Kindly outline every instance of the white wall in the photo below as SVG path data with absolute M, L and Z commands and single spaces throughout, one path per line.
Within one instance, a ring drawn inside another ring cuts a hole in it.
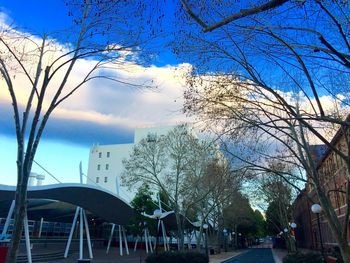
M 118 194 L 117 183 L 121 184 L 121 175 L 124 168 L 122 162 L 122 160 L 129 157 L 135 143 L 129 144 L 122 144 L 100 145 L 93 145 L 90 150 L 88 170 L 88 178 L 86 183 L 89 184 L 98 185 L 114 193 Z M 134 142 L 137 143 L 141 141 L 141 139 L 146 138 L 148 134 L 155 134 L 158 136 L 165 135 L 175 127 L 173 126 L 166 126 L 162 127 L 140 128 L 135 129 Z M 126 200 L 131 200 L 137 189 L 132 189 L 130 190 L 124 187 L 120 187 L 119 195 Z M 106 155 L 109 151 L 109 157 Z M 108 165 L 108 170 L 106 166 L 106 165 Z
M 128 158 L 132 150 L 133 144 L 116 144 L 112 145 L 93 145 L 90 151 L 88 171 L 88 175 L 87 184 L 99 185 L 114 193 L 118 193 L 117 184 L 117 180 L 119 180 L 122 172 L 124 168 L 123 167 L 122 161 L 124 158 Z M 119 194 L 123 197 L 122 193 Z M 120 181 L 118 182 L 120 185 Z

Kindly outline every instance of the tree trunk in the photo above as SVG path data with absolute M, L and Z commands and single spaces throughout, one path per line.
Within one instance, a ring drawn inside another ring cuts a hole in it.
M 341 253 L 343 260 L 344 263 L 350 263 L 350 250 L 348 245 L 344 246 L 339 246 L 340 248 Z
M 175 214 L 176 214 L 177 227 L 178 241 L 178 247 L 180 251 L 183 251 L 184 249 L 184 235 L 182 226 L 182 222 L 180 216 L 181 215 L 176 212 Z
M 27 196 L 26 187 L 22 185 L 18 185 L 16 191 L 15 200 L 14 217 L 14 221 L 13 234 L 12 234 L 10 246 L 6 261 L 8 263 L 16 263 L 17 261 L 17 255 L 22 235 L 22 233 L 24 222 L 24 218 L 26 210 L 26 206 Z

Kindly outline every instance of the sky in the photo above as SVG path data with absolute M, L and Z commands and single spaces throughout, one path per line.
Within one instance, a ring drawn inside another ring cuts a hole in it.
M 189 121 L 182 112 L 184 81 L 183 75 L 191 66 L 187 64 L 178 62 L 168 49 L 158 53 L 156 61 L 146 66 L 130 62 L 128 70 L 123 70 L 117 73 L 120 77 L 139 83 L 151 82 L 158 88 L 150 90 L 142 90 L 128 87 L 120 83 L 113 83 L 106 81 L 94 81 L 83 87 L 58 108 L 49 121 L 38 149 L 35 161 L 56 177 L 63 182 L 79 182 L 79 162 L 82 161 L 85 174 L 87 173 L 89 150 L 92 145 L 97 143 L 102 144 L 131 143 L 133 139 L 133 132 L 135 128 L 142 127 L 172 125 Z M 32 35 L 39 35 L 52 32 L 69 24 L 71 19 L 67 16 L 67 8 L 61 0 L 49 0 L 23 1 L 17 0 L 7 1 L 1 0 L 0 5 L 0 24 L 5 25 L 11 24 L 16 27 L 18 31 L 26 32 Z M 1 172 L 0 183 L 14 185 L 16 181 L 16 142 L 13 115 L 8 93 L 0 79 L 0 156 Z M 90 61 L 81 61 L 73 75 L 72 79 L 81 77 Z M 32 171 L 46 175 L 45 184 L 57 182 L 38 166 L 34 163 Z M 26 93 L 19 90 L 19 101 L 26 99 Z M 21 85 L 22 78 L 18 75 L 16 82 Z M 55 44 L 60 45 L 61 40 L 57 39 Z

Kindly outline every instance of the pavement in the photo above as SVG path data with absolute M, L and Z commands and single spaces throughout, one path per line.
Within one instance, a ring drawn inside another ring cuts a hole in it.
M 283 257 L 287 254 L 286 250 L 277 249 L 273 249 L 269 246 L 264 245 L 248 249 L 226 252 L 221 252 L 220 254 L 210 255 L 210 263 L 282 263 Z M 129 255 L 126 255 L 124 250 L 124 256 L 119 256 L 119 249 L 115 247 L 111 247 L 109 254 L 107 256 L 105 248 L 99 247 L 100 248 L 95 247 L 93 250 L 94 259 L 90 262 L 97 263 L 143 263 L 147 255 L 144 250 L 137 250 L 135 253 L 132 248 Z M 41 263 L 76 263 L 79 256 L 76 247 L 68 258 L 50 261 L 41 261 Z M 41 253 L 46 252 L 50 252 L 50 246 L 44 246 L 40 247 L 36 246 L 33 252 Z M 88 258 L 87 252 L 87 248 L 84 248 L 84 254 L 85 258 Z M 63 247 L 58 250 L 63 251 Z M 54 249 L 57 249 L 56 245 Z
M 209 262 L 212 263 L 220 263 L 228 260 L 234 257 L 239 255 L 245 251 L 232 251 L 230 252 L 223 252 L 219 254 L 211 255 L 210 254 L 210 258 Z
M 222 261 L 222 263 L 275 263 L 275 261 L 272 252 L 270 248 L 253 248 L 247 250 L 240 254 L 225 261 Z

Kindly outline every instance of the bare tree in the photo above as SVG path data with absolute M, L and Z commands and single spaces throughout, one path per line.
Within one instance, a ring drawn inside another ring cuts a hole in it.
M 167 196 L 171 208 L 175 213 L 177 224 L 177 234 L 179 238 L 179 248 L 183 250 L 184 234 L 184 226 L 186 217 L 193 213 L 197 214 L 204 211 L 207 206 L 206 202 L 215 191 L 220 191 L 219 187 L 226 183 L 226 190 L 229 186 L 223 177 L 217 174 L 208 174 L 208 166 L 213 163 L 219 150 L 209 142 L 201 141 L 194 136 L 190 128 L 184 125 L 181 125 L 176 127 L 165 136 L 156 136 L 151 134 L 146 138 L 142 140 L 135 146 L 129 159 L 124 160 L 125 171 L 122 177 L 124 184 L 130 187 L 140 184 L 146 183 L 158 188 Z M 204 214 L 201 218 L 202 224 L 207 218 Z M 211 183 L 202 188 L 203 185 L 210 179 Z M 204 204 L 205 208 L 200 205 L 198 204 Z
M 258 7 L 250 1 L 238 3 L 229 2 L 224 5 L 214 2 L 182 1 L 187 12 L 200 26 L 203 31 L 195 27 L 187 27 L 188 31 L 182 30 L 188 39 L 179 40 L 177 52 L 191 55 L 192 61 L 197 67 L 190 78 L 187 99 L 193 102 L 186 105 L 187 110 L 200 114 L 201 119 L 213 120 L 217 127 L 220 122 L 226 134 L 251 130 L 260 139 L 272 139 L 287 147 L 289 155 L 309 174 L 309 181 L 317 195 L 334 236 L 338 243 L 345 263 L 350 261 L 350 249 L 347 243 L 348 224 L 342 224 L 336 215 L 322 183 L 322 176 L 318 171 L 310 147 L 310 140 L 324 144 L 344 161 L 348 177 L 350 169 L 349 147 L 348 142 L 342 151 L 330 140 L 338 128 L 343 129 L 345 137 L 350 124 L 344 117 L 348 112 L 349 62 L 350 47 L 347 32 L 349 6 L 338 1 L 331 2 L 313 1 L 267 1 Z M 216 87 L 218 92 L 214 95 L 213 90 L 207 84 L 205 89 L 190 89 L 211 79 L 211 85 Z M 348 222 L 349 209 L 347 208 L 345 222 Z M 206 73 L 206 80 L 203 80 L 203 72 L 208 72 L 210 68 L 210 74 Z M 237 13 L 231 13 L 238 8 L 242 10 Z M 327 103 L 326 98 L 330 98 L 333 103 Z M 265 151 L 262 156 L 268 157 Z
M 60 31 L 51 35 L 35 36 L 5 25 L 1 28 L 0 41 L 0 74 L 8 90 L 12 104 L 18 149 L 17 154 L 17 185 L 15 197 L 14 224 L 14 229 L 11 241 L 11 246 L 7 259 L 8 263 L 16 262 L 17 253 L 21 237 L 24 217 L 26 212 L 28 179 L 40 140 L 51 115 L 60 105 L 70 97 L 81 87 L 93 80 L 102 79 L 108 80 L 139 88 L 146 85 L 131 82 L 118 77 L 114 70 L 131 61 L 129 54 L 135 51 L 141 51 L 145 43 L 144 25 L 142 17 L 145 6 L 141 1 L 100 1 L 91 0 L 89 1 L 67 1 L 68 16 L 72 18 L 72 27 L 65 31 Z M 71 77 L 76 69 L 83 71 L 79 80 Z

